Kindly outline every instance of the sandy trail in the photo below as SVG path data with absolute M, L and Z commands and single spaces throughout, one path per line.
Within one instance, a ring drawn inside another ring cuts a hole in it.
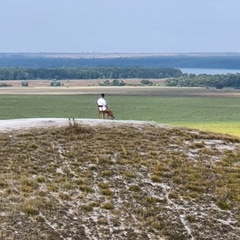
M 30 128 L 47 127 L 55 127 L 68 126 L 69 124 L 69 119 L 67 118 L 32 118 L 30 119 L 18 119 L 4 120 L 0 120 L 0 132 L 3 132 L 15 130 L 25 130 Z M 92 126 L 96 125 L 109 126 L 118 125 L 122 125 L 129 124 L 127 125 L 146 124 L 152 124 L 156 125 L 158 123 L 151 121 L 153 122 L 140 121 L 118 120 L 96 119 L 75 119 L 76 122 L 80 124 L 88 125 Z M 164 126 L 166 125 L 161 125 Z

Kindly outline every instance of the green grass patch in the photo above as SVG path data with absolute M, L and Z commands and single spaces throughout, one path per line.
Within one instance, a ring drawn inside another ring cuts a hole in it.
M 220 122 L 216 123 L 188 123 L 180 124 L 180 125 L 191 128 L 195 128 L 199 130 L 205 131 L 209 131 L 223 134 L 227 134 L 234 135 L 240 137 L 240 122 Z
M 207 131 L 211 131 L 230 134 L 240 136 L 240 99 L 236 97 L 235 98 L 227 97 L 195 97 L 157 96 L 111 96 L 107 95 L 106 99 L 110 108 L 113 108 L 117 120 L 132 120 L 151 121 L 178 126 L 184 126 Z M 1 114 L 0 119 L 36 118 L 98 118 L 98 114 L 96 106 L 96 101 L 99 95 L 0 95 L 1 107 Z

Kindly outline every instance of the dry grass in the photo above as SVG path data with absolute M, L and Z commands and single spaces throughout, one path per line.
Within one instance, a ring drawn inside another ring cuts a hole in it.
M 240 139 L 229 136 L 195 131 L 189 129 L 164 127 L 149 124 L 137 125 L 114 125 L 110 127 L 82 125 L 73 120 L 69 122 L 69 127 L 41 129 L 34 129 L 22 132 L 17 131 L 0 134 L 0 193 L 1 199 L 0 212 L 0 239 L 161 239 L 235 239 L 239 239 L 240 217 Z

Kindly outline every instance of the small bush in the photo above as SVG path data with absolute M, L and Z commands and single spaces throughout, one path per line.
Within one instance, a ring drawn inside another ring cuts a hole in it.
M 108 202 L 107 202 L 103 204 L 102 207 L 103 209 L 110 210 L 114 209 L 114 205 L 112 203 Z
M 159 176 L 155 175 L 151 175 L 151 180 L 154 182 L 162 182 L 162 180 Z
M 38 210 L 34 205 L 29 203 L 26 203 L 22 205 L 22 211 L 26 214 L 30 216 L 36 215 L 38 214 Z
M 129 187 L 129 190 L 135 192 L 140 192 L 141 190 L 141 188 L 137 185 L 133 185 Z
M 187 221 L 191 223 L 195 222 L 195 216 L 191 215 L 187 215 L 186 218 Z
M 221 200 L 218 200 L 216 204 L 220 209 L 225 210 L 230 210 L 231 209 L 231 205 L 225 201 Z
M 113 192 L 109 189 L 104 189 L 100 192 L 104 195 L 107 196 L 112 196 L 113 194 Z

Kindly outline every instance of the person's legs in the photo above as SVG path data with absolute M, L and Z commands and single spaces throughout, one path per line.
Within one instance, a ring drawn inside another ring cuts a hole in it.
M 114 119 L 115 118 L 113 114 L 113 111 L 111 109 L 107 109 L 105 112 L 107 113 L 108 117 L 109 118 Z

